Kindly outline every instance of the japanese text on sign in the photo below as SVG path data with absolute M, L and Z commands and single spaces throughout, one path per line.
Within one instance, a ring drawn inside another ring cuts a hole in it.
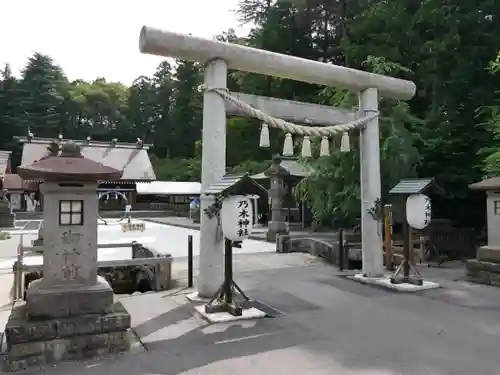
M 248 228 L 250 224 L 249 204 L 248 200 L 242 200 L 238 202 L 238 211 L 237 224 L 238 230 L 237 234 L 241 237 L 250 235 L 249 234 Z
M 424 209 L 425 215 L 425 225 L 428 225 L 431 220 L 431 204 L 430 199 L 427 199 L 425 203 Z
M 125 223 L 123 224 L 122 225 L 122 232 L 126 232 L 131 231 L 129 232 L 141 231 L 141 232 L 145 231 L 145 224 L 143 223 Z

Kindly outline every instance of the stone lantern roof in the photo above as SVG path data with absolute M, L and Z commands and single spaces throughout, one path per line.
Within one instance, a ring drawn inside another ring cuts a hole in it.
M 482 190 L 487 191 L 496 190 L 500 190 L 500 177 L 494 177 L 478 182 L 469 185 L 469 188 L 473 190 Z
M 68 142 L 60 147 L 55 143 L 48 147 L 51 154 L 30 165 L 18 167 L 18 173 L 24 180 L 47 181 L 86 181 L 91 182 L 107 180 L 119 180 L 123 172 L 116 169 L 91 160 L 82 156 L 81 150 L 80 146 L 72 142 Z
M 265 171 L 263 172 L 265 176 L 270 178 L 275 177 L 286 177 L 290 175 L 289 171 L 281 165 L 282 159 L 282 157 L 278 156 L 274 156 L 272 162 L 271 166 Z

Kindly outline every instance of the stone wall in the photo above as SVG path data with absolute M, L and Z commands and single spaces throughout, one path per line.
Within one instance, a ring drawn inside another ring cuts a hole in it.
M 125 294 L 132 293 L 136 291 L 142 292 L 151 291 L 161 291 L 170 289 L 172 285 L 171 270 L 173 258 L 169 255 L 160 254 L 154 250 L 143 246 L 139 243 L 132 245 L 132 259 L 144 259 L 144 263 L 129 265 L 120 265 L 120 261 L 117 261 L 115 265 L 98 266 L 98 275 L 102 276 L 109 282 L 115 293 L 120 294 Z M 24 280 L 24 286 L 25 290 L 32 281 L 43 277 L 42 265 L 28 268 Z M 155 259 L 155 262 L 148 262 L 148 259 Z M 158 262 L 159 257 L 163 260 Z
M 318 238 L 310 237 L 305 237 L 297 235 L 279 235 L 276 240 L 277 252 L 282 252 L 286 253 L 293 252 L 306 252 L 319 257 L 323 258 L 334 265 L 339 266 L 338 261 L 339 243 L 336 235 Z M 354 248 L 350 248 L 348 251 L 348 257 L 349 261 L 361 261 L 361 253 L 360 249 Z
M 466 260 L 466 267 L 468 280 L 472 282 L 500 287 L 500 263 L 496 263 L 478 260 L 476 259 Z
M 5 333 L 9 347 L 9 351 L 3 362 L 3 372 L 13 372 L 23 370 L 36 365 L 45 365 L 70 360 L 80 360 L 97 357 L 111 353 L 119 353 L 129 349 L 129 341 L 130 316 L 121 303 L 114 303 L 105 314 L 100 315 L 92 314 L 55 319 L 47 321 L 37 321 L 27 322 L 25 318 L 25 302 L 17 302 L 12 311 L 5 328 Z
M 277 236 L 276 243 L 276 251 L 285 253 L 292 252 L 305 252 L 324 259 L 335 266 L 339 266 L 338 257 L 339 246 L 338 235 L 325 235 L 321 237 L 306 237 L 298 235 L 282 235 Z M 344 236 L 346 242 L 348 262 L 347 263 L 347 268 L 361 268 L 362 254 L 359 234 L 355 234 L 349 233 Z M 400 264 L 403 258 L 402 253 L 402 248 L 394 247 L 393 264 L 396 266 Z M 420 249 L 414 249 L 414 261 L 419 261 Z

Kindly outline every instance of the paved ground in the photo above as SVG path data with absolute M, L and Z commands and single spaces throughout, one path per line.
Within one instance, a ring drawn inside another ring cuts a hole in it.
M 360 284 L 344 278 L 336 269 L 307 254 L 282 254 L 266 251 L 255 254 L 238 252 L 235 258 L 236 280 L 250 296 L 267 304 L 284 313 L 283 317 L 226 324 L 210 325 L 196 315 L 184 295 L 192 291 L 184 289 L 186 273 L 185 258 L 177 256 L 173 273 L 179 281 L 179 289 L 163 293 L 138 294 L 131 296 L 118 296 L 132 315 L 133 329 L 140 341 L 130 354 L 83 363 L 67 363 L 41 370 L 29 370 L 27 374 L 74 375 L 245 375 L 286 373 L 292 375 L 432 375 L 500 375 L 498 352 L 500 345 L 499 313 L 500 309 L 500 289 L 455 281 L 465 274 L 461 268 L 433 269 L 421 268 L 425 277 L 441 283 L 444 288 L 412 294 L 402 294 Z M 5 298 L 11 276 L 7 270 L 0 270 L 0 297 Z M 8 306 L 0 310 L 0 315 L 8 315 Z M 188 233 L 174 232 L 183 237 Z
M 427 276 L 443 282 L 445 288 L 413 294 L 400 294 L 356 283 L 344 278 L 333 268 L 305 254 L 270 254 L 246 255 L 241 255 L 237 275 L 238 282 L 251 296 L 264 302 L 285 313 L 283 317 L 227 324 L 209 325 L 195 314 L 183 296 L 190 290 L 172 291 L 160 294 L 155 293 L 120 297 L 132 315 L 134 329 L 144 348 L 119 357 L 79 364 L 72 363 L 62 364 L 44 371 L 48 374 L 97 375 L 227 375 L 232 374 L 245 375 L 281 373 L 307 375 L 396 375 L 469 375 L 473 374 L 490 375 L 500 374 L 498 317 L 500 308 L 500 289 L 452 281 L 460 272 L 456 270 L 423 270 Z M 40 374 L 40 370 L 31 370 L 27 374 Z

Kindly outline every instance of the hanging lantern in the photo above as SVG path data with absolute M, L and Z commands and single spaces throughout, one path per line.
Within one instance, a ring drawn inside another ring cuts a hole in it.
M 220 214 L 221 224 L 223 235 L 230 240 L 238 242 L 248 238 L 252 232 L 253 224 L 253 207 L 250 198 L 244 195 L 235 195 L 224 199 L 222 203 Z
M 263 123 L 261 129 L 260 138 L 259 147 L 263 148 L 267 148 L 270 147 L 270 141 L 269 128 L 267 124 Z
M 348 132 L 344 132 L 341 139 L 341 144 L 340 151 L 343 152 L 349 152 L 350 150 L 350 141 Z
M 285 139 L 283 149 L 283 156 L 292 156 L 294 155 L 293 142 L 292 134 L 288 133 L 285 135 Z
M 431 201 L 429 197 L 423 194 L 416 194 L 408 196 L 406 203 L 406 216 L 408 224 L 413 228 L 419 230 L 423 229 L 430 223 L 431 219 Z
M 302 142 L 302 148 L 301 153 L 302 157 L 307 158 L 312 156 L 311 147 L 310 137 L 306 135 L 305 135 Z
M 330 154 L 329 140 L 327 136 L 323 136 L 321 141 L 320 148 L 320 156 L 329 156 Z

